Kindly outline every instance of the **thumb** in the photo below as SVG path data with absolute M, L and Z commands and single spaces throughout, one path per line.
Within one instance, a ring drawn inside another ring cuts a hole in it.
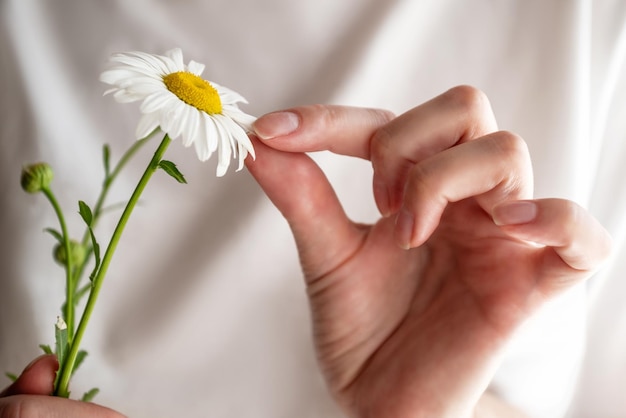
M 309 283 L 331 271 L 358 248 L 361 243 L 362 231 L 348 219 L 332 187 L 322 171 L 310 157 L 302 153 L 280 151 L 268 147 L 252 136 L 256 152 L 256 160 L 247 159 L 246 163 L 250 172 L 274 204 L 280 211 L 289 223 L 297 245 L 304 274 Z
M 55 355 L 42 355 L 31 362 L 22 372 L 16 381 L 0 393 L 0 397 L 22 394 L 31 395 L 50 395 L 53 391 L 54 382 L 59 365 Z

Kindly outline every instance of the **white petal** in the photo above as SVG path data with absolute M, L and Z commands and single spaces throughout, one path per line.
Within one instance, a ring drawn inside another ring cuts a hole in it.
M 195 144 L 199 141 L 203 141 L 206 145 L 207 150 L 206 155 L 207 153 L 207 160 L 212 153 L 208 150 L 208 134 L 207 130 L 206 121 L 202 112 L 199 112 L 199 116 L 196 137 L 193 142 Z M 196 146 L 196 151 L 200 160 L 203 161 L 200 157 L 200 155 L 198 152 L 197 144 Z M 187 144 L 182 144 L 186 146 L 191 146 L 191 143 Z
M 216 151 L 218 147 L 219 141 L 220 136 L 223 135 L 219 125 L 216 122 L 213 117 L 205 113 L 203 116 L 205 128 L 206 128 L 206 135 L 209 152 L 212 153 Z
M 142 115 L 137 126 L 135 133 L 137 139 L 141 139 L 147 136 L 159 126 L 159 119 L 157 113 L 146 114 Z
M 121 84 L 126 83 L 134 81 L 138 78 L 143 77 L 148 77 L 147 75 L 138 73 L 137 72 L 125 69 L 114 69 L 116 70 L 105 71 L 100 75 L 99 80 L 107 84 L 117 86 L 121 86 Z
M 152 56 L 148 54 L 144 54 L 140 57 L 134 56 L 130 54 L 121 54 L 115 59 L 112 58 L 110 61 L 122 64 L 109 69 L 110 70 L 131 70 L 137 73 L 154 76 L 161 76 L 167 73 L 167 68 L 163 62 L 155 56 Z
M 129 65 L 134 66 L 129 59 L 135 59 L 140 61 L 142 66 L 151 70 L 151 72 L 156 74 L 163 75 L 168 74 L 168 64 L 169 58 L 163 56 L 151 54 L 136 51 L 134 52 L 125 53 L 127 58 L 124 61 L 129 63 Z
M 197 138 L 193 143 L 199 160 L 201 161 L 205 161 L 210 158 L 211 153 L 208 148 L 207 138 L 205 137 L 201 137 L 203 138 Z
M 181 135 L 185 128 L 187 122 L 188 106 L 181 103 L 175 106 L 175 112 L 172 116 L 170 127 L 170 134 L 172 138 L 177 138 Z
M 225 128 L 229 131 L 230 135 L 230 142 L 234 152 L 236 153 L 237 149 L 237 144 L 240 143 L 247 149 L 254 153 L 253 147 L 250 140 L 245 131 L 242 127 L 238 125 L 230 118 L 226 116 L 222 115 L 216 115 L 222 123 Z
M 140 111 L 143 113 L 149 113 L 154 112 L 166 106 L 169 101 L 177 101 L 179 100 L 170 93 L 171 92 L 165 91 L 158 91 L 150 95 L 145 98 L 140 107 Z
M 128 77 L 132 78 L 137 77 L 147 77 L 153 79 L 160 79 L 162 76 L 159 71 L 148 67 L 142 67 L 124 65 L 112 67 L 102 73 L 112 73 L 113 76 L 117 76 L 120 78 Z
M 117 90 L 113 95 L 113 96 L 117 102 L 122 103 L 128 103 L 144 99 L 144 95 L 137 95 L 129 92 L 125 90 Z
M 182 50 L 179 48 L 174 48 L 173 50 L 167 51 L 165 55 L 172 60 L 174 67 L 170 67 L 170 69 L 175 70 L 171 72 L 182 71 L 186 70 L 185 69 L 185 65 L 184 64 Z
M 235 150 L 232 145 L 232 134 L 230 131 L 226 118 L 222 115 L 217 114 L 212 116 L 215 124 L 218 130 L 219 137 L 218 138 L 218 148 L 223 146 L 227 146 L 233 151 Z
M 237 137 L 237 142 L 239 147 L 243 147 L 246 151 L 246 153 L 249 153 L 255 160 L 256 156 L 254 148 L 254 147 L 249 137 L 245 132 L 244 134 Z
M 257 118 L 246 113 L 242 111 L 233 105 L 224 105 L 222 113 L 233 120 L 239 125 L 247 132 L 253 132 L 252 128 L 252 124 L 256 121 Z
M 239 158 L 238 166 L 236 170 L 236 171 L 240 171 L 244 166 L 244 161 L 248 154 L 246 150 L 241 144 L 242 143 L 238 143 L 238 160 Z
M 205 65 L 192 60 L 188 63 L 187 69 L 189 72 L 199 76 L 201 75 L 205 68 Z
M 188 111 L 187 119 L 185 128 L 182 134 L 182 141 L 183 145 L 187 147 L 193 143 L 198 141 L 198 134 L 200 122 L 200 118 L 199 111 L 193 107 L 192 109 Z
M 153 82 L 138 82 L 127 88 L 126 89 L 127 92 L 134 95 L 141 95 L 145 97 L 157 91 L 161 91 L 166 90 L 163 88 L 163 84 L 157 84 Z
M 226 87 L 220 85 L 216 83 L 210 81 L 210 84 L 217 90 L 221 100 L 223 104 L 234 104 L 240 102 L 244 103 L 248 103 L 246 99 L 238 93 Z
M 216 175 L 221 178 L 226 172 L 229 166 L 232 152 L 231 145 L 231 133 L 226 129 L 222 130 L 226 132 L 220 132 L 218 139 L 218 162 Z M 220 120 L 215 120 L 216 126 L 224 128 L 222 124 L 221 126 Z
M 180 134 L 182 129 L 181 122 L 181 118 L 183 110 L 185 105 L 181 102 L 172 102 L 175 103 L 166 108 L 162 109 L 161 122 L 161 128 L 173 139 L 177 138 Z

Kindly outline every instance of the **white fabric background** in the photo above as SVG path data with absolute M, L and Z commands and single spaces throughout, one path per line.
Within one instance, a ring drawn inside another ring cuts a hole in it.
M 2 150 L 0 154 L 0 229 L 4 242 L 0 256 L 0 370 L 19 371 L 38 351 L 38 343 L 52 343 L 52 329 L 63 295 L 63 273 L 49 258 L 52 239 L 40 231 L 57 223 L 43 198 L 26 195 L 18 187 L 21 164 L 45 159 L 56 169 L 55 190 L 69 214 L 80 199 L 93 203 L 101 177 L 100 152 L 103 143 L 110 143 L 115 158 L 131 143 L 139 112 L 136 105 L 121 105 L 104 96 L 98 76 L 111 52 L 131 50 L 159 53 L 182 46 L 186 59 L 206 63 L 205 77 L 242 93 L 251 103 L 243 109 L 257 115 L 284 107 L 318 102 L 389 108 L 399 114 L 457 84 L 471 84 L 488 93 L 501 128 L 517 132 L 528 141 L 536 170 L 536 195 L 570 198 L 591 209 L 615 237 L 615 256 L 588 286 L 580 286 L 550 306 L 522 330 L 493 384 L 494 391 L 538 417 L 593 417 L 619 417 L 626 411 L 626 321 L 624 272 L 626 124 L 626 34 L 626 3 L 617 0 L 437 1 L 324 0 L 298 1 L 195 0 L 71 1 L 2 0 L 0 4 L 0 130 Z M 198 163 L 194 151 L 175 144 L 167 152 L 190 180 L 183 188 L 164 176 L 157 176 L 149 186 L 119 248 L 83 346 L 91 353 L 73 383 L 76 396 L 94 385 L 102 389 L 97 401 L 133 417 L 339 417 L 317 370 L 309 334 L 307 305 L 294 246 L 286 224 L 245 171 L 216 180 L 214 160 Z M 354 219 L 367 222 L 377 216 L 370 193 L 371 172 L 366 162 L 321 154 L 317 156 Z M 146 149 L 123 175 L 111 196 L 111 203 L 126 200 L 152 150 Z M 114 215 L 100 224 L 101 241 L 112 230 Z M 82 235 L 80 217 L 72 216 L 69 228 Z

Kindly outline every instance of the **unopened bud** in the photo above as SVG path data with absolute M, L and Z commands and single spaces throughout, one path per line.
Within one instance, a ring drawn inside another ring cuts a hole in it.
M 21 176 L 21 186 L 27 193 L 36 193 L 46 188 L 48 188 L 53 178 L 53 172 L 51 167 L 45 162 L 29 165 L 23 168 Z
M 86 248 L 82 245 L 74 240 L 70 240 L 69 244 L 70 250 L 71 263 L 74 267 L 80 265 L 83 261 L 86 255 Z M 66 265 L 67 258 L 66 254 L 65 247 L 62 243 L 58 243 L 54 248 L 53 254 L 55 261 L 62 265 Z

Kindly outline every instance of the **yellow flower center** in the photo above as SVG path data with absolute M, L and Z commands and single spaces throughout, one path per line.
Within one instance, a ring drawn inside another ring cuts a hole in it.
M 218 114 L 222 112 L 222 104 L 218 92 L 210 83 L 198 76 L 188 72 L 181 71 L 179 72 L 171 73 L 163 77 L 164 83 L 169 91 L 176 95 L 180 99 L 186 103 L 210 114 Z

